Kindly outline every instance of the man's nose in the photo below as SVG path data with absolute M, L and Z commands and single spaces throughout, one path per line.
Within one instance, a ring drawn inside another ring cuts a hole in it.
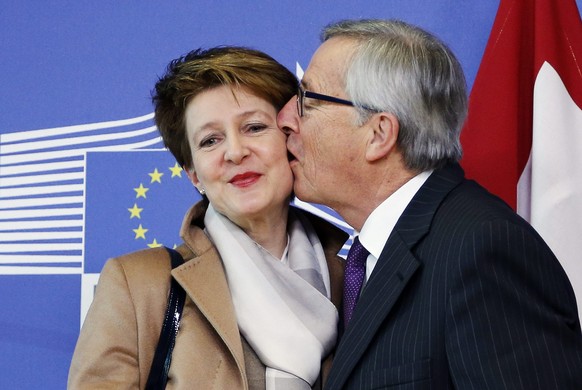
M 293 132 L 298 132 L 298 115 L 296 105 L 296 96 L 293 96 L 278 113 L 277 120 L 278 127 L 286 134 L 288 135 Z

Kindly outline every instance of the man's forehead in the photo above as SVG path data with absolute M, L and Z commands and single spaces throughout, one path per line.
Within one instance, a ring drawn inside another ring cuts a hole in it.
M 312 90 L 317 88 L 316 84 L 318 84 L 316 82 L 312 81 L 312 78 L 306 73 L 305 72 L 304 76 L 301 81 L 301 86 L 302 86 L 304 90 Z
M 334 37 L 322 44 L 314 54 L 301 82 L 302 86 L 307 90 L 319 91 L 340 88 L 342 87 L 348 60 L 353 52 L 356 43 L 353 39 Z
M 340 83 L 341 73 L 339 73 L 337 69 L 330 68 L 311 63 L 305 72 L 301 82 L 302 87 L 306 90 L 309 90 L 319 92 L 323 91 Z
M 332 88 L 340 82 L 336 77 L 329 74 L 319 74 L 315 72 L 309 73 L 305 72 L 304 76 L 301 81 L 301 85 L 303 88 L 305 90 L 322 93 L 323 92 L 330 92 L 330 88 Z

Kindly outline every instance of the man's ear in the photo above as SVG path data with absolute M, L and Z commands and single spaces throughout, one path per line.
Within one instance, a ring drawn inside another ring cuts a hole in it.
M 397 118 L 392 114 L 381 112 L 376 114 L 369 120 L 368 125 L 373 133 L 368 143 L 366 153 L 366 159 L 370 162 L 376 161 L 387 156 L 396 146 L 399 130 L 399 123 Z

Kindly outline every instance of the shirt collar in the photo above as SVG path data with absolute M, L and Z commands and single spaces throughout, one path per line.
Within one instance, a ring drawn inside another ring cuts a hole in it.
M 359 234 L 360 243 L 378 260 L 385 244 L 398 220 L 411 200 L 431 174 L 434 171 L 430 170 L 420 173 L 411 179 L 391 195 L 376 208 L 367 218 Z

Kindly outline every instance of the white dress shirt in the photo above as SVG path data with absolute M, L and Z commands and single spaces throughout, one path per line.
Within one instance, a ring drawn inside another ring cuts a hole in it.
M 398 220 L 414 196 L 432 173 L 432 170 L 425 171 L 412 178 L 384 201 L 368 216 L 360 232 L 355 232 L 355 236 L 359 236 L 360 243 L 370 252 L 366 262 L 366 272 L 364 284 L 367 282 L 376 264 L 385 244 Z

